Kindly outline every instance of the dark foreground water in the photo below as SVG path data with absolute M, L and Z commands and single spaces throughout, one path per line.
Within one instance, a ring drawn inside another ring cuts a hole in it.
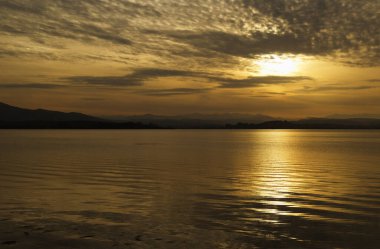
M 54 130 L 50 131 L 4 131 L 0 132 L 0 248 L 66 248 L 380 248 L 380 131 L 229 131 L 225 130 L 111 131 Z

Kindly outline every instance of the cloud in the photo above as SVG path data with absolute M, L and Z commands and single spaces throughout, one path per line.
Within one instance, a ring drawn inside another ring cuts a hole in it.
M 367 82 L 378 83 L 380 83 L 380 79 L 371 79 L 367 80 Z
M 187 43 L 199 49 L 206 49 L 221 53 L 235 56 L 251 58 L 255 56 L 265 54 L 282 53 L 305 54 L 311 54 L 316 55 L 325 53 L 327 51 L 319 48 L 313 48 L 313 46 L 306 41 L 304 37 L 298 37 L 294 34 L 267 34 L 258 32 L 250 35 L 240 35 L 231 33 L 210 31 L 204 32 L 178 31 L 180 32 L 169 32 L 167 35 L 171 37 Z
M 362 66 L 379 65 L 379 50 L 380 38 L 377 34 L 380 23 L 379 15 L 376 11 L 380 6 L 379 2 L 373 1 L 348 1 L 304 0 L 298 1 L 276 0 L 263 1 L 259 0 L 243 0 L 244 10 L 259 11 L 265 18 L 258 19 L 263 28 L 259 29 L 253 28 L 245 32 L 227 30 L 197 30 L 155 31 L 165 33 L 169 37 L 188 44 L 199 49 L 215 51 L 224 54 L 248 58 L 253 58 L 257 55 L 279 53 L 285 53 L 323 56 L 333 56 L 342 62 L 352 65 Z M 267 26 L 272 24 L 272 28 Z
M 213 89 L 207 88 L 174 88 L 172 89 L 161 89 L 147 90 L 137 91 L 136 93 L 144 95 L 153 96 L 167 96 L 186 95 L 190 95 L 195 94 L 206 93 L 212 90 Z
M 314 79 L 304 76 L 262 76 L 250 77 L 242 79 L 236 79 L 223 77 L 208 73 L 179 70 L 157 69 L 147 68 L 149 69 L 137 69 L 129 75 L 121 76 L 76 76 L 64 78 L 64 80 L 67 80 L 72 83 L 78 83 L 95 85 L 112 86 L 124 87 L 139 86 L 143 85 L 145 81 L 153 79 L 169 77 L 187 77 L 209 82 L 217 83 L 219 84 L 218 88 L 246 88 L 274 84 L 283 84 L 294 83 L 302 81 L 309 81 Z M 185 90 L 193 90 L 195 89 L 183 88 L 177 88 L 178 91 L 180 89 Z
M 376 95 L 378 89 L 370 90 L 378 81 L 375 69 L 357 70 L 343 76 L 342 71 L 351 69 L 346 67 L 328 74 L 332 84 L 340 82 L 355 74 L 360 79 L 360 72 L 369 72 L 368 81 L 360 82 L 363 86 L 353 83 L 330 86 L 306 76 L 319 77 L 318 74 L 339 63 L 355 67 L 380 66 L 379 0 L 191 0 L 152 0 L 148 1 L 120 0 L 0 0 L 0 68 L 4 68 L 0 87 L 3 97 L 21 95 L 31 89 L 40 89 L 47 94 L 54 94 L 53 89 L 65 86 L 67 95 L 55 98 L 56 102 L 72 98 L 72 92 L 81 97 L 91 92 L 92 97 L 97 97 L 95 93 L 101 91 L 101 96 L 111 96 L 110 102 L 120 105 L 120 112 L 124 112 L 127 104 L 132 112 L 138 109 L 143 112 L 162 108 L 165 113 L 169 104 L 160 97 L 151 102 L 138 103 L 139 99 L 148 97 L 131 95 L 161 96 L 210 95 L 203 108 L 246 110 L 250 112 L 258 108 L 272 108 L 276 112 L 288 106 L 301 109 L 311 105 L 309 92 L 332 93 L 336 98 L 355 92 L 366 95 Z M 269 72 L 272 61 L 275 68 L 271 71 L 276 73 L 276 57 L 285 62 L 294 59 L 297 75 L 279 76 Z M 260 100 L 253 101 L 245 99 L 248 95 L 273 96 L 259 107 Z M 273 90 L 271 86 L 289 87 L 287 96 L 266 92 Z M 302 88 L 304 84 L 312 87 L 296 92 L 309 97 L 302 100 L 294 98 L 291 93 L 295 88 Z M 192 102 L 184 103 L 173 109 L 188 108 L 199 108 Z M 326 65 L 319 68 L 311 68 L 319 63 Z M 50 96 L 39 101 L 51 101 Z M 96 104 L 94 99 L 85 106 Z M 125 99 L 124 93 L 131 97 Z
M 129 0 L 109 0 L 105 1 L 93 0 L 80 1 L 64 0 L 1 0 L 0 5 L 0 38 L 11 36 L 13 41 L 26 38 L 30 39 L 29 47 L 53 48 L 61 52 L 60 58 L 67 58 L 73 55 L 72 46 L 67 40 L 78 42 L 95 52 L 93 45 L 100 51 L 114 52 L 112 61 L 128 62 L 129 58 L 135 59 L 144 53 L 154 56 L 163 63 L 185 67 L 177 64 L 179 59 L 187 60 L 187 67 L 199 67 L 206 58 L 213 57 L 209 61 L 216 62 L 211 66 L 216 67 L 227 60 L 230 67 L 234 63 L 231 57 L 254 58 L 258 55 L 280 53 L 302 54 L 320 56 L 334 56 L 336 60 L 356 66 L 379 65 L 379 49 L 380 39 L 378 29 L 380 22 L 379 14 L 380 2 L 369 0 L 347 0 L 343 1 L 333 0 L 300 0 L 296 1 L 282 0 L 213 0 L 207 1 L 199 0 L 189 1 L 185 0 L 145 1 L 139 3 Z M 28 46 L 22 43 L 17 52 L 22 56 L 28 56 L 27 51 Z M 3 45 L 1 56 L 12 56 Z M 88 54 L 77 54 L 87 60 L 91 60 Z M 57 51 L 43 50 L 38 52 L 52 53 Z M 110 43 L 115 46 L 105 46 L 104 42 Z M 62 48 L 56 48 L 57 44 L 62 44 Z
M 288 95 L 284 92 L 259 92 L 263 94 L 274 95 Z
M 74 83 L 79 83 L 95 85 L 116 86 L 128 87 L 129 86 L 141 86 L 146 81 L 151 79 L 155 79 L 165 77 L 198 77 L 203 76 L 203 74 L 194 72 L 178 70 L 162 69 L 153 69 L 149 68 L 147 69 L 137 69 L 129 75 L 121 76 L 76 76 L 64 78 L 64 79 Z
M 86 98 L 82 98 L 82 100 L 87 101 L 94 102 L 92 101 L 96 102 L 105 100 L 105 98 L 90 97 L 84 97 Z
M 198 72 L 186 71 L 182 70 L 168 69 L 148 68 L 146 69 L 139 69 L 135 70 L 131 76 L 135 78 L 139 78 L 143 79 L 145 78 L 152 79 L 150 78 L 169 77 L 193 77 L 205 75 L 205 74 Z
M 133 86 L 140 86 L 142 83 L 141 79 L 134 78 L 130 76 L 126 75 L 128 76 L 75 76 L 63 78 L 65 80 L 67 80 L 72 83 L 78 83 L 92 85 L 113 86 L 120 86 L 124 87 Z
M 257 76 L 255 77 L 250 77 L 243 79 L 231 79 L 217 78 L 213 78 L 217 81 L 221 83 L 220 88 L 244 88 L 255 87 L 264 85 L 283 84 L 295 83 L 303 81 L 308 81 L 313 80 L 312 78 L 304 76 Z
M 27 24 L 16 26 L 12 26 L 12 24 L 6 24 L 0 25 L 0 30 L 7 33 L 15 35 L 21 35 L 30 37 L 35 42 L 47 45 L 52 41 L 51 37 L 56 37 L 70 39 L 78 41 L 89 42 L 96 40 L 101 40 L 122 45 L 131 45 L 132 43 L 129 39 L 118 34 L 121 31 L 110 27 L 103 27 L 98 24 L 76 22 L 75 20 L 67 20 L 64 19 L 60 20 L 56 20 L 52 23 L 42 23 L 38 24 L 38 31 L 31 24 Z
M 89 42 L 99 40 L 106 41 L 120 45 L 131 45 L 132 43 L 124 29 L 129 26 L 129 17 L 136 17 L 136 15 L 152 15 L 159 16 L 160 14 L 151 7 L 140 4 L 127 1 L 97 1 L 93 0 L 83 1 L 74 1 L 58 0 L 54 1 L 42 0 L 37 2 L 30 0 L 4 0 L 0 2 L 0 13 L 2 16 L 2 21 L 0 25 L 0 32 L 2 32 L 14 35 L 30 37 L 34 41 L 44 44 L 49 44 L 55 41 L 51 38 L 65 38 L 77 41 Z
M 9 89 L 52 89 L 66 87 L 63 85 L 54 84 L 36 83 L 0 83 L 0 88 Z
M 304 87 L 303 92 L 317 92 L 336 91 L 346 91 L 365 90 L 371 89 L 375 88 L 378 88 L 378 86 L 370 86 L 366 85 L 358 86 L 344 86 L 334 84 L 330 85 L 317 87 Z
M 17 46 L 18 44 L 11 47 L 9 46 L 0 41 L 0 58 L 10 58 L 8 57 L 15 58 L 27 58 L 36 57 L 40 59 L 49 60 L 57 60 L 60 58 L 55 53 L 44 51 L 35 51 L 31 50 L 33 49 L 25 50 L 21 47 Z
M 271 98 L 277 96 L 285 96 L 288 94 L 285 92 L 274 92 L 269 91 L 265 92 L 255 92 L 253 93 L 255 94 L 250 97 L 259 98 Z
M 102 27 L 98 25 L 87 23 L 80 23 L 78 24 L 72 21 L 62 20 L 60 23 L 55 25 L 54 27 L 50 26 L 44 26 L 44 33 L 53 36 L 81 40 L 88 42 L 92 41 L 94 38 L 97 39 L 111 42 L 116 44 L 125 45 L 131 45 L 132 41 L 122 36 L 117 34 L 117 30 L 113 30 L 112 28 L 106 27 Z

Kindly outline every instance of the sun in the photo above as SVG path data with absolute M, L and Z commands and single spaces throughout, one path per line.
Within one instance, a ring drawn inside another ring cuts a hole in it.
M 260 59 L 259 60 L 254 62 L 255 65 L 258 66 L 258 73 L 261 75 L 289 75 L 293 74 L 298 71 L 300 63 L 299 59 L 292 57 L 283 57 L 275 55 L 272 56 Z

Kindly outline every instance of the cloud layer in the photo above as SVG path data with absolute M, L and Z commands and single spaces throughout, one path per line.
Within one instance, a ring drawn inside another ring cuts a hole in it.
M 312 105 L 311 95 L 334 95 L 335 100 L 347 99 L 351 92 L 366 93 L 363 97 L 358 95 L 350 98 L 362 98 L 373 106 L 380 106 L 377 84 L 380 76 L 376 70 L 380 65 L 380 1 L 375 0 L 155 0 L 0 0 L 0 66 L 3 70 L 0 76 L 1 98 L 11 98 L 16 94 L 21 94 L 16 98 L 26 100 L 30 90 L 48 103 L 59 100 L 86 106 L 99 100 L 111 99 L 121 107 L 142 105 L 141 110 L 166 110 L 170 107 L 182 106 L 186 111 L 198 105 L 195 99 L 200 98 L 202 103 L 211 102 L 204 108 L 234 109 L 245 108 L 250 112 L 252 108 L 272 110 L 306 108 Z M 172 95 L 190 99 L 179 103 L 170 102 Z M 322 100 L 315 100 L 315 107 Z M 251 97 L 266 97 L 257 100 Z M 352 105 L 362 102 L 354 100 Z
M 90 0 L 84 1 L 57 0 L 53 1 L 45 0 L 38 1 L 26 0 L 2 0 L 0 4 L 0 14 L 2 18 L 0 25 L 0 36 L 4 38 L 11 37 L 15 44 L 3 41 L 0 51 L 0 55 L 4 57 L 17 54 L 21 56 L 34 51 L 18 45 L 28 39 L 30 44 L 40 44 L 38 49 L 33 54 L 37 56 L 51 56 L 50 52 L 62 59 L 70 57 L 70 46 L 74 46 L 72 41 L 87 46 L 112 46 L 107 49 L 132 57 L 147 53 L 161 58 L 166 63 L 173 64 L 175 57 L 192 57 L 191 63 L 196 65 L 198 56 L 211 54 L 221 60 L 226 56 L 249 58 L 264 54 L 285 53 L 328 56 L 340 56 L 343 62 L 361 65 L 379 65 L 379 35 L 380 20 L 378 10 L 380 5 L 379 1 L 365 0 L 361 1 L 351 0 L 302 0 L 298 1 L 276 0 L 240 0 L 236 1 L 228 0 L 188 1 L 180 0 L 146 1 L 142 2 L 109 0 L 105 1 Z M 115 60 L 125 60 L 119 55 L 113 55 Z M 77 56 L 85 57 L 85 53 Z
M 123 76 L 79 76 L 69 77 L 62 79 L 72 83 L 95 85 L 125 87 L 142 86 L 146 81 L 160 78 L 177 77 L 182 78 L 186 77 L 195 78 L 205 81 L 219 84 L 218 88 L 247 88 L 265 85 L 286 84 L 313 80 L 312 78 L 304 76 L 253 76 L 241 79 L 237 79 L 217 76 L 209 73 L 178 70 L 150 69 L 138 69 L 130 74 Z M 180 93 L 178 94 L 201 92 L 203 91 L 195 91 L 191 88 L 177 88 L 172 91 L 174 96 L 175 91 Z M 158 94 L 165 93 L 166 90 L 162 91 L 163 92 L 157 91 Z

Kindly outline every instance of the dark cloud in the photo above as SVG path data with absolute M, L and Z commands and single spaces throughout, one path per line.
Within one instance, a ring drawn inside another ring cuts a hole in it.
M 174 88 L 172 89 L 164 89 L 146 90 L 140 91 L 136 92 L 136 93 L 144 95 L 153 96 L 167 96 L 186 95 L 190 95 L 195 94 L 206 93 L 213 89 L 205 88 Z
M 199 77 L 204 74 L 200 73 L 178 70 L 156 69 L 138 69 L 132 73 L 128 75 L 122 76 L 77 76 L 64 78 L 64 80 L 68 80 L 74 83 L 79 83 L 95 85 L 116 86 L 121 86 L 125 87 L 132 86 L 139 86 L 143 84 L 147 80 L 160 78 L 165 77 Z
M 54 84 L 36 83 L 1 83 L 0 86 L 0 88 L 13 89 L 52 89 L 66 87 L 63 85 Z
M 51 37 L 57 37 L 86 42 L 91 42 L 97 39 L 106 41 L 122 45 L 131 45 L 132 43 L 129 39 L 119 35 L 120 30 L 110 27 L 103 27 L 98 24 L 87 23 L 83 23 L 72 20 L 63 19 L 35 24 L 26 24 L 14 26 L 4 23 L 0 25 L 0 30 L 7 33 L 15 35 L 21 35 L 30 37 L 34 41 L 42 44 L 49 45 Z M 38 25 L 38 29 L 36 29 L 35 25 Z
M 149 78 L 147 79 L 162 77 L 194 77 L 206 75 L 206 74 L 198 72 L 194 72 L 181 70 L 169 69 L 161 69 L 149 68 L 147 69 L 137 69 L 131 76 L 135 78 L 142 78 L 140 79 Z
M 93 85 L 114 86 L 121 86 L 125 87 L 130 86 L 140 86 L 142 83 L 141 79 L 138 79 L 128 75 L 126 76 L 76 76 L 64 78 L 62 79 L 70 81 L 72 83 L 77 83 Z
M 379 83 L 380 81 L 380 79 L 371 79 L 367 80 L 367 82 Z
M 259 92 L 263 94 L 274 95 L 288 95 L 284 92 Z
M 380 0 L 156 0 L 141 1 L 133 0 L 0 0 L 0 67 L 4 67 L 0 84 L 2 96 L 23 96 L 33 89 L 39 89 L 46 94 L 40 101 L 50 101 L 55 91 L 42 90 L 62 87 L 67 95 L 58 97 L 54 101 L 73 98 L 73 94 L 80 98 L 88 97 L 86 106 L 104 102 L 97 99 L 99 91 L 124 112 L 126 107 L 121 105 L 133 106 L 128 111 L 161 109 L 166 113 L 169 101 L 138 102 L 142 96 L 127 98 L 115 92 L 121 90 L 127 94 L 154 96 L 208 95 L 212 96 L 205 105 L 206 110 L 229 108 L 253 111 L 262 100 L 244 102 L 244 98 L 251 95 L 262 98 L 273 97 L 262 107 L 275 110 L 288 108 L 307 108 L 312 105 L 308 93 L 327 93 L 337 98 L 348 98 L 349 93 L 356 92 L 365 95 L 376 96 L 379 77 L 375 68 L 357 69 L 348 73 L 348 66 L 363 67 L 380 66 Z M 279 93 L 271 92 L 274 85 L 284 86 L 290 83 L 286 98 Z M 296 92 L 308 98 L 295 100 L 291 94 L 296 87 L 300 89 L 305 85 L 311 86 Z M 345 84 L 328 85 L 306 76 L 320 77 L 328 78 L 330 84 L 349 81 Z M 279 76 L 274 72 L 284 73 L 288 62 L 295 67 L 293 73 L 289 71 L 289 76 Z M 195 103 L 189 102 L 183 105 L 190 109 Z M 175 106 L 173 101 L 170 105 L 176 110 L 185 107 Z M 362 86 L 356 83 L 351 79 L 357 79 Z
M 97 39 L 103 40 L 122 45 L 130 45 L 133 43 L 128 39 L 119 35 L 118 34 L 118 30 L 113 29 L 109 27 L 102 27 L 94 24 L 86 23 L 77 23 L 70 21 L 66 20 L 62 20 L 61 22 L 54 25 L 55 26 L 47 25 L 42 25 L 44 33 L 53 36 L 66 38 L 73 39 L 82 40 L 86 42 L 92 41 L 94 38 Z
M 0 14 L 2 18 L 0 25 L 0 31 L 10 34 L 15 35 L 27 36 L 39 43 L 48 44 L 52 43 L 51 38 L 58 37 L 87 42 L 98 40 L 108 41 L 120 45 L 131 45 L 132 41 L 127 37 L 128 35 L 124 32 L 129 25 L 127 17 L 133 17 L 137 15 L 152 15 L 159 16 L 159 13 L 151 7 L 126 1 L 110 2 L 90 0 L 84 1 L 60 0 L 52 1 L 42 0 L 37 2 L 29 0 L 4 0 L 0 2 Z
M 370 86 L 366 85 L 360 86 L 345 86 L 333 84 L 331 85 L 329 85 L 317 87 L 304 87 L 303 92 L 316 92 L 335 91 L 349 91 L 362 90 L 366 90 L 371 89 L 378 88 L 378 86 Z
M 380 41 L 379 31 L 380 23 L 380 14 L 378 10 L 380 7 L 380 1 L 365 0 L 361 1 L 351 0 L 301 0 L 297 1 L 279 0 L 270 0 L 266 1 L 254 0 L 242 0 L 247 8 L 254 8 L 266 15 L 276 19 L 285 21 L 287 30 L 284 32 L 293 34 L 297 37 L 302 37 L 312 50 L 331 52 L 336 51 L 342 53 L 348 53 L 348 59 L 353 63 L 355 62 L 367 64 L 378 64 L 380 53 L 379 47 Z
M 84 97 L 86 98 L 82 98 L 82 100 L 87 101 L 93 102 L 92 101 L 96 102 L 106 100 L 103 98 L 89 97 Z
M 273 96 L 268 95 L 254 95 L 250 97 L 255 98 L 269 98 Z
M 10 1 L 4 0 L 0 2 L 0 7 L 4 9 L 22 12 L 26 13 L 41 14 L 47 11 L 46 5 L 42 4 L 44 2 L 35 2 L 34 6 L 27 3 L 31 1 L 23 1 L 25 2 L 14 0 L 16 1 Z
M 271 98 L 277 96 L 284 96 L 288 94 L 284 92 L 274 92 L 268 91 L 266 92 L 255 92 L 253 93 L 255 94 L 250 97 L 259 98 Z
M 122 51 L 133 57 L 139 54 L 146 53 L 157 56 L 174 64 L 180 55 L 191 61 L 192 66 L 202 63 L 201 57 L 220 57 L 217 63 L 229 60 L 225 55 L 237 57 L 251 58 L 258 55 L 279 53 L 315 55 L 319 56 L 334 55 L 339 60 L 352 65 L 378 65 L 380 54 L 380 20 L 379 15 L 380 2 L 376 0 L 299 0 L 295 1 L 283 0 L 242 0 L 232 1 L 228 0 L 192 1 L 179 0 L 165 1 L 146 1 L 139 3 L 127 0 L 120 1 L 116 0 L 103 1 L 93 0 L 79 1 L 75 0 L 1 0 L 0 5 L 0 34 L 29 38 L 33 41 L 46 46 L 55 46 L 60 43 L 57 38 L 69 39 L 85 43 L 101 41 L 110 42 L 121 47 L 134 45 L 127 51 Z M 186 44 L 192 46 L 191 51 L 180 45 Z M 7 55 L 3 48 L 2 55 Z
M 221 83 L 220 88 L 244 88 L 255 87 L 265 85 L 282 84 L 295 83 L 303 81 L 308 81 L 313 80 L 312 78 L 304 76 L 258 76 L 254 77 L 250 77 L 243 79 L 232 79 L 216 78 L 212 78 Z
M 2 47 L 0 47 L 0 58 L 10 57 L 17 58 L 33 57 L 37 57 L 41 59 L 48 60 L 58 60 L 59 58 L 56 54 L 49 52 L 28 51 L 24 51 L 19 49 L 9 49 Z M 1 46 L 1 41 L 0 44 Z
M 304 76 L 262 76 L 250 77 L 242 79 L 236 79 L 223 77 L 208 73 L 178 70 L 156 69 L 138 69 L 131 74 L 124 76 L 79 76 L 64 78 L 64 80 L 67 80 L 73 83 L 78 83 L 95 85 L 114 86 L 120 86 L 124 87 L 133 86 L 141 86 L 145 81 L 153 79 L 168 77 L 187 77 L 200 79 L 200 80 L 219 84 L 219 88 L 246 88 L 274 84 L 281 84 L 294 83 L 302 81 L 309 81 L 314 79 Z M 193 90 L 195 89 L 183 88 L 178 88 L 175 90 Z
M 230 55 L 249 58 L 264 54 L 279 54 L 284 53 L 322 56 L 332 55 L 343 62 L 353 65 L 378 65 L 380 58 L 380 34 L 380 15 L 376 10 L 380 8 L 380 1 L 302 0 L 298 1 L 278 0 L 263 1 L 259 0 L 243 0 L 246 9 L 258 10 L 264 15 L 274 20 L 274 30 L 267 27 L 262 31 L 253 29 L 245 33 L 216 30 L 194 31 L 183 30 L 169 31 L 152 31 L 152 32 L 165 34 L 169 37 L 191 45 L 200 50 L 208 50 Z M 264 27 L 269 24 L 262 23 Z M 269 22 L 266 18 L 262 20 Z
M 198 32 L 183 31 L 169 32 L 167 36 L 180 40 L 200 49 L 206 49 L 229 55 L 244 57 L 253 57 L 257 55 L 277 53 L 312 54 L 322 54 L 326 52 L 325 50 L 319 48 L 315 48 L 302 37 L 298 37 L 293 34 L 267 34 L 258 32 L 248 36 L 246 35 L 240 35 L 231 33 L 210 31 L 197 33 Z

